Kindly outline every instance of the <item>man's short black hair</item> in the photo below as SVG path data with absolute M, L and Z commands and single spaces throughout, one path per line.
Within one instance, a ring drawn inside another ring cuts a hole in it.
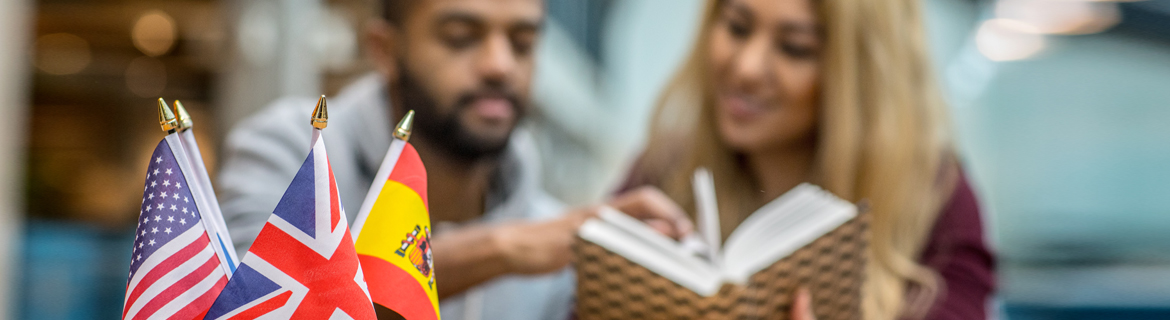
M 382 0 L 382 18 L 384 19 L 393 25 L 397 26 L 401 26 L 410 10 L 412 10 L 414 5 L 420 0 Z
M 381 0 L 382 8 L 381 17 L 394 26 L 400 26 L 404 23 L 407 16 L 421 0 Z M 545 1 L 541 1 L 541 3 L 545 3 Z

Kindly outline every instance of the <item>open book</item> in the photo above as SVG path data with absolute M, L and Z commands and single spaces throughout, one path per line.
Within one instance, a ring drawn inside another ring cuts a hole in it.
M 613 209 L 603 209 L 598 218 L 587 221 L 579 230 L 580 241 L 576 249 L 578 276 L 578 311 L 581 319 L 680 314 L 676 309 L 681 307 L 706 316 L 740 314 L 732 311 L 745 301 L 752 301 L 775 308 L 788 305 L 790 292 L 797 286 L 810 287 L 814 297 L 814 309 L 829 308 L 855 310 L 865 262 L 864 251 L 867 245 L 868 219 L 859 219 L 858 207 L 812 184 L 802 184 L 760 208 L 740 224 L 721 246 L 714 188 L 710 174 L 700 168 L 695 177 L 697 234 L 680 242 L 664 236 L 642 222 Z M 753 309 L 745 312 L 769 315 L 775 313 Z M 653 300 L 655 296 L 668 296 L 658 304 Z M 623 308 L 635 311 L 623 313 L 614 310 Z M 591 312 L 610 316 L 586 316 Z

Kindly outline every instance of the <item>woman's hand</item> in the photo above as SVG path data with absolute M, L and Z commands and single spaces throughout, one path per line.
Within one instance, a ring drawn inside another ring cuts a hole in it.
M 797 290 L 797 292 L 791 313 L 790 319 L 795 320 L 815 320 L 816 318 L 812 308 L 811 296 L 807 288 L 802 287 Z
M 626 214 L 643 221 L 661 233 L 677 240 L 681 239 L 693 232 L 694 226 L 680 206 L 668 197 L 660 190 L 654 187 L 645 186 L 620 194 L 609 202 L 610 206 Z

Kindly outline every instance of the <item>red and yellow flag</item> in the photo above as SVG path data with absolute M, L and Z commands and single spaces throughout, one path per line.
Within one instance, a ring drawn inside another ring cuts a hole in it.
M 428 210 L 426 170 L 415 149 L 403 139 L 394 140 L 354 223 L 355 246 L 373 302 L 393 310 L 408 320 L 440 319 L 435 285 L 431 249 L 431 227 Z

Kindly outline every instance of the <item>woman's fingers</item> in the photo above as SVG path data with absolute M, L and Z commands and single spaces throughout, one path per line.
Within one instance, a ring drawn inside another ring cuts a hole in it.
M 648 220 L 644 220 L 643 222 L 660 233 L 667 235 L 671 235 L 676 233 L 674 230 L 675 228 L 672 222 L 660 219 L 650 219 Z
M 667 223 L 665 234 L 673 238 L 677 239 L 690 234 L 693 230 L 693 225 L 682 208 L 658 189 L 649 186 L 636 189 L 623 194 L 611 201 L 610 205 L 616 209 L 641 220 L 651 223 L 651 221 L 658 220 Z
M 816 319 L 812 309 L 812 303 L 810 294 L 807 288 L 801 286 L 797 291 L 797 292 L 791 313 L 791 319 L 796 320 L 814 320 Z

